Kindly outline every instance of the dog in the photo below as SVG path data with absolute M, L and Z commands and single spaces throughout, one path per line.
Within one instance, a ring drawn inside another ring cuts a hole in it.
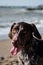
M 13 43 L 13 48 L 9 51 L 13 54 L 11 55 L 16 55 L 17 53 L 18 57 L 19 65 L 38 65 L 39 55 L 40 57 L 43 56 L 43 52 L 42 54 L 43 48 L 43 40 L 41 40 L 41 36 L 37 28 L 33 23 L 31 24 L 29 24 L 25 22 L 20 22 L 18 23 L 13 23 L 11 27 L 10 31 L 8 35 L 10 37 L 11 41 L 12 45 Z

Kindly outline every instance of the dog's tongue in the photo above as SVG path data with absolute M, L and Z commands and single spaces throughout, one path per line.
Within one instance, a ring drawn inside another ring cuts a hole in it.
M 10 51 L 10 52 L 12 55 L 16 55 L 18 51 L 19 50 L 15 47 L 12 47 Z

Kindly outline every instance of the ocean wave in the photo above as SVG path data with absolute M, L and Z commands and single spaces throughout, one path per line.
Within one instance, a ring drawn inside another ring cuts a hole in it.
M 5 35 L 6 34 L 7 35 L 10 30 L 10 28 L 8 27 L 6 28 L 0 28 L 0 35 Z
M 42 32 L 43 34 L 43 13 L 40 13 L 32 11 L 28 11 L 25 9 L 21 9 L 15 8 L 17 9 L 13 8 L 0 8 L 0 37 L 1 39 L 4 38 L 3 36 L 7 36 L 9 32 L 11 25 L 15 22 L 26 21 L 24 22 L 30 23 L 34 23 L 37 27 L 41 34 Z M 40 10 L 40 12 L 41 12 L 41 11 Z M 1 37 L 2 35 L 2 38 Z
M 10 30 L 10 27 L 6 27 L 6 28 L 0 28 L 0 38 L 3 39 L 5 38 L 5 39 L 8 38 L 8 34 Z M 43 24 L 35 24 L 41 35 L 43 33 Z M 3 37 L 3 36 L 6 36 L 6 37 Z M 1 37 L 2 36 L 2 37 Z
M 9 23 L 5 22 L 3 24 L 3 21 L 0 25 L 0 28 L 5 28 L 9 27 L 14 23 L 12 22 L 7 22 Z

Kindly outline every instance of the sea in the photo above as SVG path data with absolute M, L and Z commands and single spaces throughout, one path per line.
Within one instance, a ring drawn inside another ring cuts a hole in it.
M 24 22 L 22 21 L 29 23 L 34 23 L 35 24 L 37 28 L 41 35 L 42 33 L 43 35 L 43 10 L 37 10 L 33 11 L 35 10 L 30 11 L 25 8 L 17 7 L 0 7 L 0 40 L 7 39 L 9 39 L 8 34 L 10 30 L 11 25 L 15 22 L 17 23 L 20 22 Z

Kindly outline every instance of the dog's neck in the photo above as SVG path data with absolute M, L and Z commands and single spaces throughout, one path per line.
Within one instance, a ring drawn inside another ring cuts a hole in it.
M 22 52 L 27 54 L 31 51 L 29 50 L 32 50 L 31 46 L 32 48 L 32 42 L 33 38 L 32 38 L 26 42 L 22 50 Z

